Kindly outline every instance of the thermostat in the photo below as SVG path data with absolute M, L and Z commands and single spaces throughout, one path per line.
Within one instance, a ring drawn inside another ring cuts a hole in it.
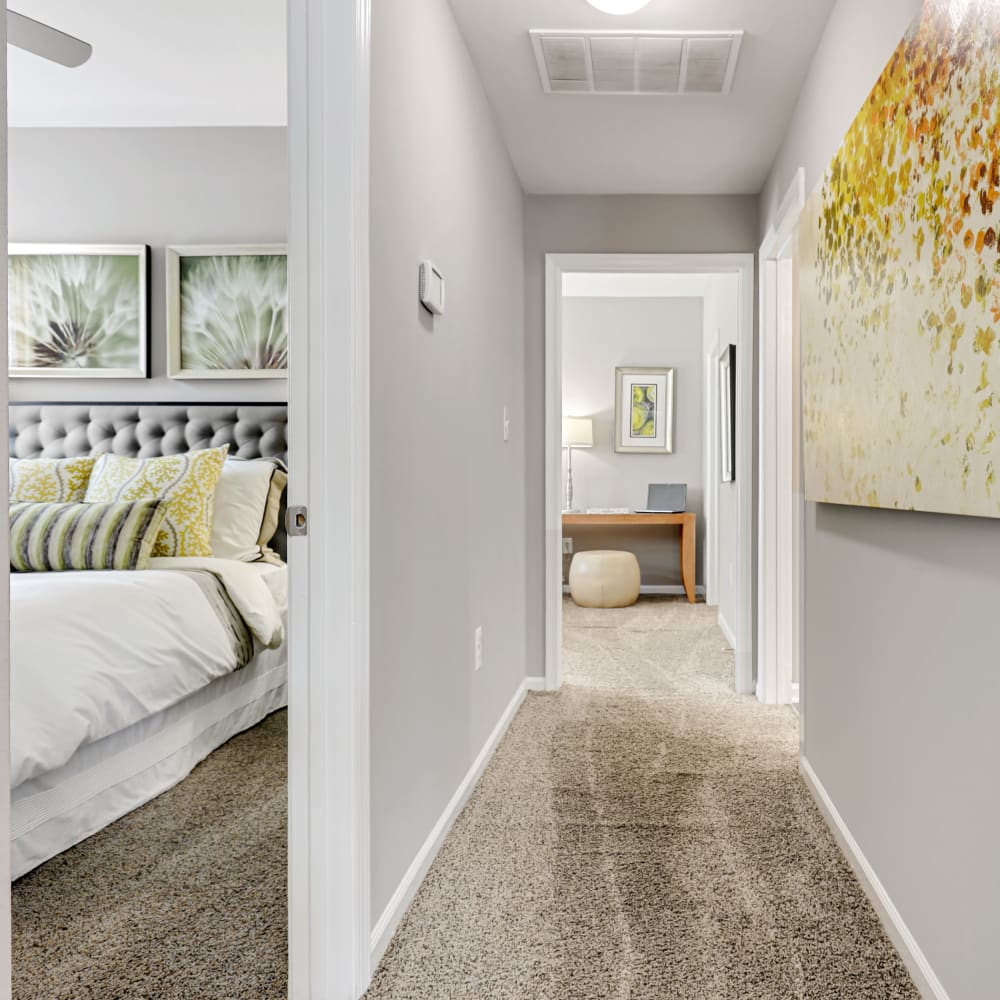
M 421 302 L 427 310 L 436 315 L 443 315 L 445 308 L 445 283 L 441 273 L 431 262 L 426 260 L 421 262 L 420 269 L 420 281 L 419 286 Z

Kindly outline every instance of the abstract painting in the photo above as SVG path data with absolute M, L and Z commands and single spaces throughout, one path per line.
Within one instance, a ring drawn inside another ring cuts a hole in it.
M 891 59 L 806 208 L 800 228 L 799 255 L 805 491 L 810 501 L 1000 517 L 1000 344 L 996 343 L 1000 314 L 1000 5 L 972 0 L 929 0 Z
M 148 248 L 144 246 L 103 246 L 16 244 L 9 246 L 8 275 L 9 374 L 15 377 L 146 378 L 148 373 Z
M 616 427 L 615 450 L 621 453 L 668 453 L 673 451 L 673 402 L 674 368 L 616 368 Z
M 287 378 L 288 354 L 288 297 L 287 252 L 284 246 L 235 247 L 167 247 L 167 267 L 169 374 L 175 378 Z

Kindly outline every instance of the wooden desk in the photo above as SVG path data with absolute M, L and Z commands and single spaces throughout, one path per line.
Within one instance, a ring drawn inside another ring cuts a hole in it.
M 696 575 L 696 514 L 692 512 L 675 514 L 605 514 L 563 513 L 562 518 L 563 527 L 582 526 L 681 526 L 681 567 L 683 583 L 689 602 L 696 603 L 695 581 Z

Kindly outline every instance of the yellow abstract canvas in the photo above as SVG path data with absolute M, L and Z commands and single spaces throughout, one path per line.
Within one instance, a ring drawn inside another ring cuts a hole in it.
M 1000 5 L 990 2 L 929 0 L 883 73 L 806 208 L 798 241 L 805 490 L 810 501 L 1000 517 L 1000 345 L 996 344 L 1000 314 Z

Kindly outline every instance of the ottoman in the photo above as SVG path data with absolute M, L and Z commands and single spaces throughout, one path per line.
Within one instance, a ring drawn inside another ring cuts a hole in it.
M 593 608 L 621 608 L 635 604 L 640 594 L 640 570 L 637 558 L 632 552 L 595 550 L 580 552 L 574 555 L 570 566 L 569 581 L 571 597 L 578 606 Z

